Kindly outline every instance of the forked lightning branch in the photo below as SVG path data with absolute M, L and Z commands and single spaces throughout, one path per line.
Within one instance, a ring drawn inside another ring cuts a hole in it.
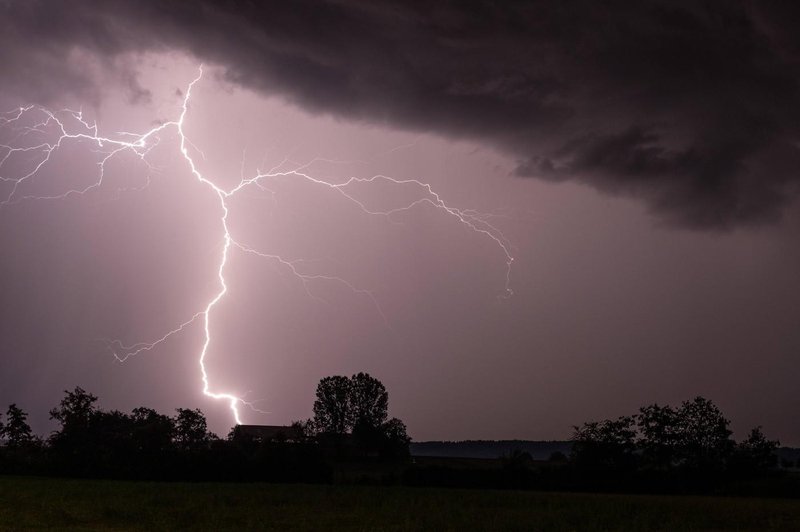
M 122 153 L 133 154 L 150 167 L 148 157 L 166 130 L 174 130 L 179 136 L 180 154 L 196 180 L 203 184 L 216 199 L 222 242 L 217 271 L 219 289 L 209 301 L 186 321 L 168 329 L 162 336 L 152 341 L 126 344 L 118 340 L 107 340 L 107 346 L 115 358 L 122 362 L 133 356 L 155 349 L 196 322 L 202 322 L 204 338 L 201 349 L 197 356 L 203 393 L 213 399 L 227 401 L 237 424 L 242 422 L 240 409 L 242 405 L 258 410 L 252 403 L 233 393 L 215 390 L 205 364 L 212 343 L 214 309 L 227 294 L 226 267 L 231 253 L 246 253 L 277 262 L 301 282 L 308 295 L 312 297 L 311 282 L 326 282 L 342 284 L 358 296 L 368 297 L 385 321 L 385 317 L 373 294 L 350 280 L 330 275 L 306 273 L 299 266 L 302 260 L 287 260 L 279 255 L 256 249 L 237 240 L 229 227 L 229 200 L 249 187 L 264 187 L 268 181 L 280 178 L 300 179 L 335 191 L 342 199 L 367 215 L 389 217 L 402 211 L 410 211 L 424 205 L 432 206 L 446 216 L 454 217 L 470 230 L 482 235 L 495 243 L 505 265 L 505 283 L 503 297 L 511 296 L 510 276 L 513 259 L 510 244 L 500 231 L 489 222 L 490 217 L 473 210 L 463 210 L 447 204 L 427 183 L 412 179 L 395 179 L 381 174 L 366 178 L 352 177 L 339 183 L 313 177 L 304 171 L 308 164 L 285 172 L 278 167 L 241 179 L 234 187 L 224 188 L 199 170 L 193 155 L 198 150 L 191 141 L 185 127 L 187 116 L 191 108 L 192 90 L 202 80 L 203 70 L 201 66 L 197 76 L 189 85 L 183 99 L 180 115 L 143 133 L 122 132 L 107 136 L 101 133 L 97 124 L 86 121 L 82 112 L 66 109 L 55 111 L 36 105 L 28 105 L 0 115 L 0 128 L 12 140 L 0 145 L 0 183 L 4 192 L 0 204 L 4 208 L 29 201 L 62 200 L 84 195 L 105 185 L 107 163 Z M 96 176 L 83 188 L 71 188 L 53 195 L 37 195 L 24 192 L 51 162 L 55 153 L 70 143 L 87 142 L 101 155 Z M 418 192 L 416 199 L 401 207 L 388 210 L 374 210 L 351 194 L 353 184 L 368 184 L 377 182 L 405 187 L 414 186 Z M 34 161 L 25 171 L 14 173 L 14 160 L 19 157 Z

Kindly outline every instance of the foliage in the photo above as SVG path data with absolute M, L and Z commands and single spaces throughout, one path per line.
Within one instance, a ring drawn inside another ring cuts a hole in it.
M 386 422 L 388 415 L 388 394 L 383 384 L 378 380 L 363 372 L 352 376 L 350 380 L 348 404 L 352 428 L 359 426 L 374 427 L 380 427 Z
M 382 432 L 385 438 L 383 452 L 385 456 L 403 457 L 409 455 L 409 445 L 412 439 L 408 436 L 405 424 L 399 418 L 391 418 L 382 425 Z
M 314 436 L 315 432 L 315 428 L 313 420 L 299 420 L 292 422 L 291 426 L 298 436 L 299 441 L 303 442 L 307 442 L 312 440 Z
M 96 396 L 79 387 L 65 392 L 58 405 L 50 411 L 51 419 L 58 421 L 60 426 L 42 446 L 32 434 L 27 422 L 27 414 L 12 404 L 0 434 L 0 473 L 30 473 L 88 477 L 151 479 L 171 479 L 263 480 L 317 482 L 330 480 L 332 473 L 318 427 L 325 424 L 308 421 L 295 423 L 297 438 L 263 441 L 237 437 L 234 429 L 227 441 L 222 441 L 209 431 L 205 417 L 199 409 L 178 408 L 173 418 L 146 407 L 139 407 L 128 413 L 98 408 Z M 349 379 L 328 378 L 320 386 L 320 397 L 340 395 L 342 382 L 346 384 L 341 410 L 345 430 L 356 431 L 343 434 L 345 446 L 358 441 L 363 452 L 388 457 L 407 456 L 409 440 L 404 425 L 398 419 L 386 420 L 388 397 L 382 384 L 364 373 Z
M 179 448 L 186 450 L 194 450 L 206 448 L 212 440 L 217 437 L 208 431 L 206 418 L 199 409 L 191 409 L 177 408 L 178 415 L 174 418 L 174 441 Z
M 7 420 L 4 426 L 0 423 L 0 438 L 4 440 L 7 447 L 12 449 L 21 448 L 33 444 L 36 440 L 27 421 L 27 414 L 14 404 L 10 404 L 8 408 L 6 416 Z
M 679 409 L 655 404 L 642 407 L 637 415 L 599 422 L 591 422 L 575 428 L 573 439 L 572 462 L 579 471 L 626 471 L 647 474 L 651 480 L 659 477 L 666 481 L 693 484 L 699 488 L 701 479 L 708 487 L 725 476 L 738 476 L 764 473 L 775 467 L 777 460 L 775 452 L 779 443 L 767 439 L 759 428 L 753 429 L 748 438 L 737 445 L 731 437 L 730 422 L 713 402 L 701 396 L 682 403 Z
M 394 418 L 388 421 L 388 392 L 379 380 L 363 372 L 348 378 L 344 376 L 332 376 L 321 379 L 316 389 L 316 399 L 313 406 L 314 418 L 302 426 L 304 432 L 312 429 L 321 443 L 338 454 L 346 453 L 347 441 L 352 441 L 364 456 L 374 453 L 384 457 L 401 457 L 408 456 L 408 445 L 410 441 L 404 424 L 398 419 Z
M 318 432 L 340 435 L 347 433 L 352 427 L 352 413 L 350 409 L 350 393 L 351 383 L 350 379 L 344 376 L 330 376 L 320 380 L 316 390 L 316 399 L 313 406 L 314 418 L 314 426 Z
M 630 416 L 624 416 L 614 420 L 606 420 L 599 422 L 590 422 L 574 427 L 572 456 L 575 462 L 581 467 L 589 469 L 629 469 L 634 463 L 635 438 L 636 434 L 634 422 L 634 418 Z
M 77 429 L 88 425 L 92 415 L 96 410 L 95 404 L 98 398 L 80 387 L 76 387 L 72 392 L 65 390 L 65 396 L 61 401 L 58 407 L 50 410 L 50 418 L 59 422 L 62 427 L 62 431 L 68 431 Z
M 139 451 L 150 452 L 152 453 L 166 450 L 170 448 L 175 432 L 175 423 L 171 417 L 161 414 L 150 408 L 139 407 L 132 411 L 131 419 L 133 426 L 132 437 L 136 447 Z
M 680 432 L 678 426 L 679 413 L 669 406 L 660 406 L 656 403 L 641 408 L 636 418 L 636 422 L 639 435 L 636 444 L 641 451 L 640 459 L 643 467 L 647 469 L 662 470 L 670 470 L 676 460 L 680 438 Z
M 701 397 L 697 397 L 692 400 L 683 402 L 677 414 L 678 452 L 679 459 L 684 466 L 695 469 L 723 469 L 733 450 L 735 445 L 731 437 L 732 432 L 728 428 L 730 423 L 716 406 L 711 401 Z
M 777 456 L 775 452 L 781 443 L 777 441 L 768 440 L 759 426 L 751 430 L 747 438 L 736 445 L 734 456 L 738 466 L 743 469 L 753 471 L 764 470 L 774 468 L 777 464 Z
M 107 457 L 108 453 L 99 452 L 99 447 L 105 443 L 100 433 L 104 431 L 103 423 L 104 419 L 96 416 L 97 410 L 95 405 L 97 397 L 77 386 L 73 391 L 65 390 L 65 395 L 57 407 L 50 410 L 50 418 L 60 423 L 62 429 L 50 435 L 49 442 L 56 468 L 60 473 L 77 474 L 85 474 L 92 467 L 88 464 L 99 462 L 100 457 Z
M 0 431 L 0 473 L 28 473 L 88 477 L 184 480 L 255 480 L 317 482 L 343 481 L 524 489 L 699 492 L 718 492 L 724 485 L 743 493 L 762 482 L 783 479 L 775 485 L 781 493 L 797 493 L 799 484 L 775 469 L 777 442 L 767 439 L 759 426 L 737 445 L 731 438 L 729 422 L 712 402 L 699 396 L 676 408 L 654 404 L 641 408 L 636 415 L 586 423 L 575 427 L 570 461 L 561 455 L 546 463 L 534 461 L 525 452 L 509 453 L 500 460 L 477 463 L 433 465 L 421 459 L 408 460 L 410 439 L 403 421 L 388 417 L 388 394 L 381 382 L 362 372 L 351 377 L 325 377 L 318 385 L 313 419 L 292 424 L 290 439 L 247 437 L 251 432 L 235 429 L 224 442 L 208 431 L 207 422 L 201 410 L 179 408 L 173 418 L 142 406 L 129 413 L 97 408 L 97 397 L 79 387 L 67 392 L 50 414 L 61 425 L 44 444 L 33 436 L 24 411 L 10 404 Z

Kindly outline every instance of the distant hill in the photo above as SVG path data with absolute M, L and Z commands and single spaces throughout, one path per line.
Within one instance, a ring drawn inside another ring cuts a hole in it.
M 468 440 L 464 441 L 439 441 L 411 442 L 410 447 L 411 456 L 426 457 L 471 458 L 496 459 L 515 450 L 527 451 L 536 460 L 546 460 L 555 452 L 561 452 L 568 456 L 572 445 L 570 441 L 540 441 L 518 440 Z M 782 447 L 775 451 L 784 466 L 800 468 L 800 448 Z
M 477 458 L 496 459 L 515 450 L 527 451 L 536 460 L 547 460 L 555 452 L 560 452 L 569 455 L 571 448 L 571 442 L 565 441 L 539 441 L 517 440 L 501 440 L 497 441 L 486 440 L 444 441 L 411 442 L 410 447 L 411 456 L 432 457 Z

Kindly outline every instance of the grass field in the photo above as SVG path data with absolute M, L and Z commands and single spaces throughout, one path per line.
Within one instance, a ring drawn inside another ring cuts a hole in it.
M 772 499 L 753 499 L 576 494 L 385 487 L 185 483 L 149 483 L 0 477 L 0 530 L 226 530 L 463 530 L 800 530 L 800 501 Z

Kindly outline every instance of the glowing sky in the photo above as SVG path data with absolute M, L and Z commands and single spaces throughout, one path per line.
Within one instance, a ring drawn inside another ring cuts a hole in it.
M 147 130 L 179 117 L 186 89 L 203 61 L 206 73 L 194 88 L 184 124 L 199 171 L 227 189 L 260 170 L 297 168 L 330 184 L 382 175 L 428 183 L 449 206 L 484 213 L 507 239 L 515 259 L 509 282 L 514 295 L 506 299 L 506 255 L 496 242 L 428 204 L 387 217 L 371 216 L 332 189 L 292 176 L 272 179 L 230 200 L 229 226 L 237 241 L 296 262 L 304 274 L 338 277 L 354 287 L 320 278 L 305 284 L 281 264 L 245 253 L 233 253 L 227 266 L 229 291 L 213 313 L 214 338 L 206 361 L 213 390 L 235 393 L 267 413 L 242 409 L 245 422 L 279 424 L 310 416 L 315 383 L 323 376 L 367 371 L 388 385 L 392 414 L 405 420 L 414 439 L 564 438 L 579 421 L 624 414 L 653 401 L 675 403 L 699 394 L 715 400 L 740 432 L 757 424 L 785 443 L 800 443 L 796 381 L 800 336 L 800 218 L 793 192 L 797 179 L 789 129 L 776 126 L 745 150 L 732 133 L 718 143 L 737 165 L 721 165 L 711 139 L 729 123 L 720 119 L 699 134 L 689 111 L 708 100 L 709 82 L 679 98 L 647 94 L 626 107 L 617 98 L 582 113 L 594 100 L 584 92 L 564 91 L 576 117 L 564 122 L 542 109 L 525 118 L 552 121 L 549 126 L 525 132 L 509 109 L 475 99 L 473 111 L 409 90 L 401 71 L 393 77 L 394 101 L 373 84 L 377 65 L 363 35 L 328 57 L 315 52 L 327 35 L 267 47 L 337 65 L 351 54 L 351 73 L 364 72 L 360 107 L 351 104 L 337 79 L 314 88 L 273 65 L 262 72 L 230 42 L 211 53 L 186 33 L 145 45 L 156 21 L 175 23 L 170 14 L 141 13 L 113 46 L 100 38 L 87 41 L 67 21 L 44 24 L 67 48 L 24 42 L 36 13 L 8 5 L 17 25 L 2 36 L 0 110 L 31 104 L 79 110 L 105 134 Z M 195 322 L 156 348 L 119 363 L 102 339 L 132 343 L 155 340 L 199 311 L 219 292 L 217 269 L 223 244 L 218 199 L 190 174 L 175 130 L 166 130 L 145 164 L 128 153 L 108 163 L 102 188 L 58 200 L 19 201 L 0 209 L 0 361 L 0 404 L 16 402 L 30 412 L 36 429 L 47 431 L 46 413 L 65 389 L 79 385 L 97 394 L 107 408 L 198 406 L 208 414 L 213 429 L 224 434 L 232 422 L 226 403 L 204 397 L 196 358 L 204 339 L 202 323 Z M 99 156 L 88 142 L 64 148 L 17 196 L 47 196 L 86 186 L 96 179 Z M 353 187 L 352 195 L 375 211 L 395 210 L 419 198 L 419 187 L 379 181 Z M 656 101 L 666 102 L 677 114 L 656 154 L 650 132 L 628 127 Z M 481 84 L 481 52 L 473 70 L 444 69 L 463 94 L 508 93 L 514 87 Z M 618 86 L 626 76 L 577 71 L 557 53 L 545 74 L 563 67 L 565 83 L 581 75 L 605 88 Z M 755 96 L 770 91 L 742 83 L 751 99 L 742 113 L 768 117 L 771 110 Z M 755 80 L 772 80 L 781 71 L 758 58 Z M 1 176 L 19 175 L 30 162 L 20 157 L 0 168 Z M 116 26 L 106 11 L 91 19 L 100 36 Z M 485 54 L 507 46 L 474 29 Z M 630 86 L 647 87 L 662 71 L 631 75 Z M 701 163 L 689 156 L 688 139 L 705 138 Z M 786 55 L 794 52 L 777 28 L 766 32 Z M 586 133 L 570 150 L 556 145 L 576 132 Z M 610 117 L 617 126 L 599 136 L 594 125 Z M 0 144 L 25 143 L 5 126 Z M 521 59 L 502 63 L 503 68 L 528 72 Z M 797 112 L 794 101 L 785 101 L 787 116 Z M 711 178 L 694 168 L 719 168 Z M 432 64 L 418 70 L 434 79 Z

